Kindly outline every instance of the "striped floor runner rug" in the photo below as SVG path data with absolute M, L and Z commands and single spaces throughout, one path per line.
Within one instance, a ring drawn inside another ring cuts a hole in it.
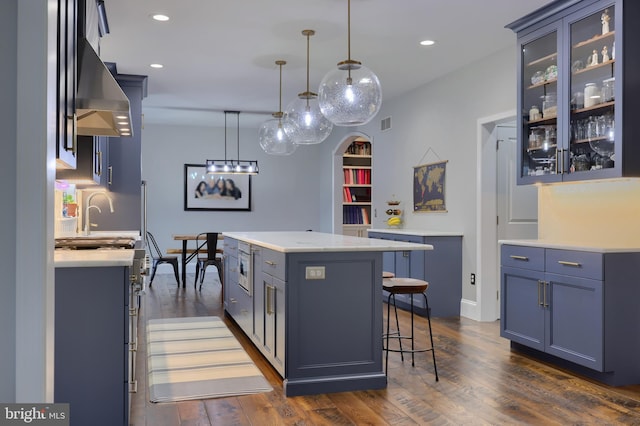
M 168 402 L 242 395 L 271 391 L 272 388 L 230 331 L 219 317 L 190 317 L 186 318 L 155 319 L 149 320 L 147 325 L 148 383 L 151 402 Z

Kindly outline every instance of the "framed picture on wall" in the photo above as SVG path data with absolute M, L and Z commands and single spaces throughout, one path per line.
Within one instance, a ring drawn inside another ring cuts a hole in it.
M 413 180 L 414 198 L 413 196 L 414 212 L 446 212 L 445 195 L 445 187 L 446 167 L 447 161 L 441 161 L 436 163 L 426 164 L 414 167 Z
M 184 164 L 184 211 L 199 210 L 216 210 L 251 211 L 251 174 L 208 174 L 204 164 Z

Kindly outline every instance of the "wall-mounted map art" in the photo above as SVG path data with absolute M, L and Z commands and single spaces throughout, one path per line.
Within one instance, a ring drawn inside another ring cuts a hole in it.
M 445 197 L 445 185 L 446 165 L 447 161 L 442 161 L 436 163 L 426 164 L 414 167 L 414 172 L 413 176 L 414 184 L 414 195 L 413 199 L 414 207 L 414 212 L 446 212 Z

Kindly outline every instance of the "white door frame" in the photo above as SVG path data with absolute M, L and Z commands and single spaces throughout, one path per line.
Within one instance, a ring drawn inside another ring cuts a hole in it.
M 477 232 L 476 263 L 477 267 L 476 284 L 476 297 L 475 310 L 473 304 L 465 306 L 465 315 L 479 321 L 496 321 L 499 317 L 499 306 L 497 298 L 497 292 L 500 286 L 500 280 L 497 267 L 499 261 L 497 246 L 497 203 L 496 184 L 497 180 L 496 127 L 501 124 L 516 121 L 516 110 L 505 112 L 478 119 L 477 124 L 477 204 L 476 224 Z

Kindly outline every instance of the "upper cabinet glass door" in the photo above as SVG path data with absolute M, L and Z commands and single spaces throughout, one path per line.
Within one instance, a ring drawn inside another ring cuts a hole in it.
M 521 162 L 521 176 L 531 176 L 556 175 L 557 168 L 558 96 L 558 31 L 553 31 L 522 44 L 521 57 L 522 76 L 521 89 L 523 147 Z
M 568 140 L 570 141 L 569 168 L 565 173 L 578 173 L 613 168 L 616 160 L 615 77 L 615 7 L 611 5 L 570 24 L 569 30 L 570 44 L 570 81 L 569 85 L 570 121 Z

